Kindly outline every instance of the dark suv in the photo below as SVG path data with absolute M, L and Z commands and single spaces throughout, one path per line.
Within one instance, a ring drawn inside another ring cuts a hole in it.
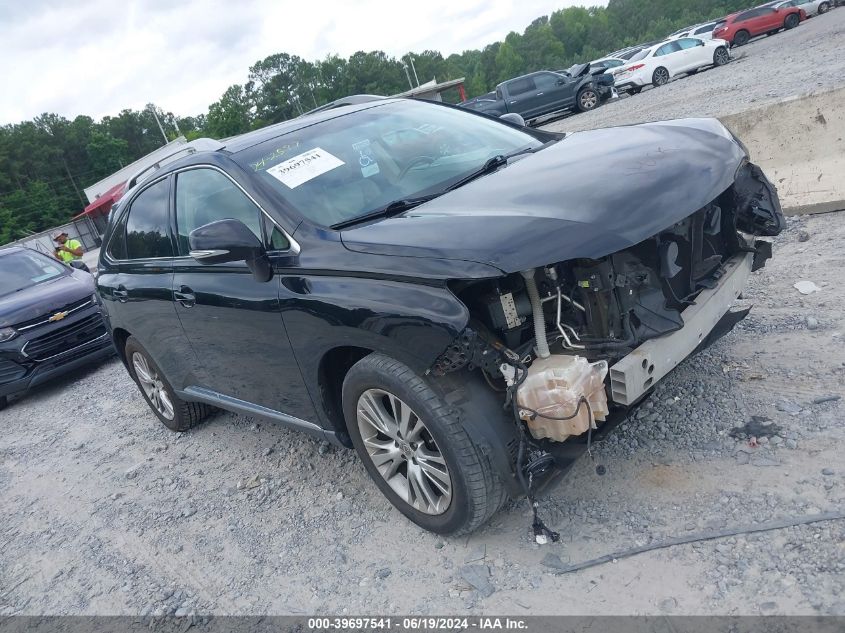
M 388 99 L 325 111 L 256 131 L 165 166 L 128 192 L 114 211 L 101 254 L 98 284 L 117 349 L 155 414 L 169 428 L 184 432 L 216 407 L 274 421 L 357 450 L 374 482 L 398 509 L 423 528 L 443 533 L 472 530 L 492 515 L 508 496 L 524 495 L 573 462 L 587 444 L 644 397 L 680 360 L 726 331 L 747 312 L 729 309 L 751 273 L 770 256 L 770 243 L 749 238 L 751 234 L 776 235 L 784 225 L 776 193 L 733 135 L 716 120 L 687 120 L 584 132 L 566 137 L 529 129 L 444 104 Z
M 0 409 L 6 405 L 8 396 L 46 382 L 59 374 L 72 371 L 88 363 L 113 354 L 113 347 L 103 319 L 93 277 L 88 273 L 65 265 L 52 258 L 30 249 L 15 247 L 0 249 Z

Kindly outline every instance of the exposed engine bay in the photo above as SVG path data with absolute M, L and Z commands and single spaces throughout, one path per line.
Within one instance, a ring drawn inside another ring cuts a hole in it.
M 469 327 L 438 360 L 431 371 L 442 374 L 467 366 L 481 370 L 491 388 L 508 394 L 513 386 L 520 415 L 534 438 L 559 442 L 597 428 L 614 405 L 629 405 L 647 393 L 653 385 L 704 340 L 717 321 L 723 317 L 752 270 L 762 267 L 771 254 L 770 242 L 750 242 L 748 235 L 777 235 L 784 225 L 776 195 L 757 167 L 747 162 L 738 172 L 735 183 L 712 202 L 646 240 L 601 258 L 568 260 L 490 280 L 455 283 L 452 289 L 471 312 Z M 696 315 L 697 339 L 682 339 L 683 354 L 655 372 L 655 363 L 646 356 L 634 358 L 636 351 L 653 338 L 671 342 L 670 335 L 686 327 L 684 315 Z M 615 363 L 625 367 L 641 362 L 642 377 L 613 371 Z M 709 310 L 696 305 L 700 298 L 707 298 Z

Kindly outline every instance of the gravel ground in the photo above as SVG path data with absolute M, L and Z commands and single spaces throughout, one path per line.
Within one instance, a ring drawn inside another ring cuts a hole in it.
M 661 549 L 573 574 L 556 576 L 546 557 L 575 562 L 673 536 L 845 508 L 845 404 L 842 399 L 845 367 L 844 213 L 788 219 L 789 229 L 775 240 L 775 258 L 753 277 L 745 299 L 756 304 L 749 317 L 709 350 L 685 362 L 656 389 L 650 400 L 541 499 L 542 511 L 563 542 L 542 547 L 533 544 L 527 502 L 511 502 L 489 525 L 466 538 L 439 538 L 411 525 L 376 491 L 354 454 L 260 421 L 223 412 L 185 435 L 170 433 L 153 417 L 119 361 L 112 360 L 28 394 L 0 413 L 0 516 L 0 614 L 300 614 L 304 613 L 637 614 L 845 614 L 845 520 Z M 648 118 L 648 100 L 693 88 L 716 73 L 747 72 L 757 52 L 801 37 L 806 49 L 824 23 L 842 29 L 845 11 L 834 11 L 795 30 L 747 47 L 748 60 L 621 101 L 591 114 L 592 120 L 637 103 L 637 115 Z M 799 62 L 813 73 L 836 74 L 831 53 L 823 60 Z M 792 286 L 799 280 L 811 280 L 822 289 L 805 297 Z M 691 97 L 679 114 L 701 114 Z
M 774 36 L 758 38 L 746 46 L 732 49 L 735 61 L 721 68 L 713 67 L 688 76 L 682 75 L 661 88 L 647 88 L 638 95 L 620 98 L 588 113 L 570 116 L 542 125 L 543 129 L 570 132 L 619 125 L 675 118 L 728 115 L 795 96 L 813 92 L 830 90 L 845 85 L 845 58 L 842 47 L 845 36 L 845 10 L 839 9 L 807 20 L 791 31 L 783 31 Z

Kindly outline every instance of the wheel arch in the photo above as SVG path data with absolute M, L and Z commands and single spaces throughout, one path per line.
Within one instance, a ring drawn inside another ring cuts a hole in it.
M 112 337 L 116 351 L 123 364 L 128 367 L 128 362 L 125 355 L 125 347 L 127 341 L 131 335 L 129 331 L 123 328 L 115 328 L 112 332 Z
M 342 389 L 344 378 L 354 364 L 375 351 L 366 347 L 344 345 L 332 348 L 326 351 L 319 362 L 317 371 L 319 396 L 321 400 L 321 409 L 331 430 L 335 433 L 337 438 L 344 446 L 352 447 L 347 431 L 346 424 L 342 408 Z

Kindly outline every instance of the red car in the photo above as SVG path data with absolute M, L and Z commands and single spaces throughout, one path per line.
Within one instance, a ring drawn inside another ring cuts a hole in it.
M 790 29 L 796 27 L 802 21 L 806 19 L 806 13 L 798 7 L 789 7 L 775 8 L 771 6 L 760 6 L 755 8 L 729 15 L 721 21 L 714 27 L 713 38 L 726 40 L 733 46 L 741 46 L 747 43 L 753 37 L 765 34 L 771 35 L 782 29 Z

